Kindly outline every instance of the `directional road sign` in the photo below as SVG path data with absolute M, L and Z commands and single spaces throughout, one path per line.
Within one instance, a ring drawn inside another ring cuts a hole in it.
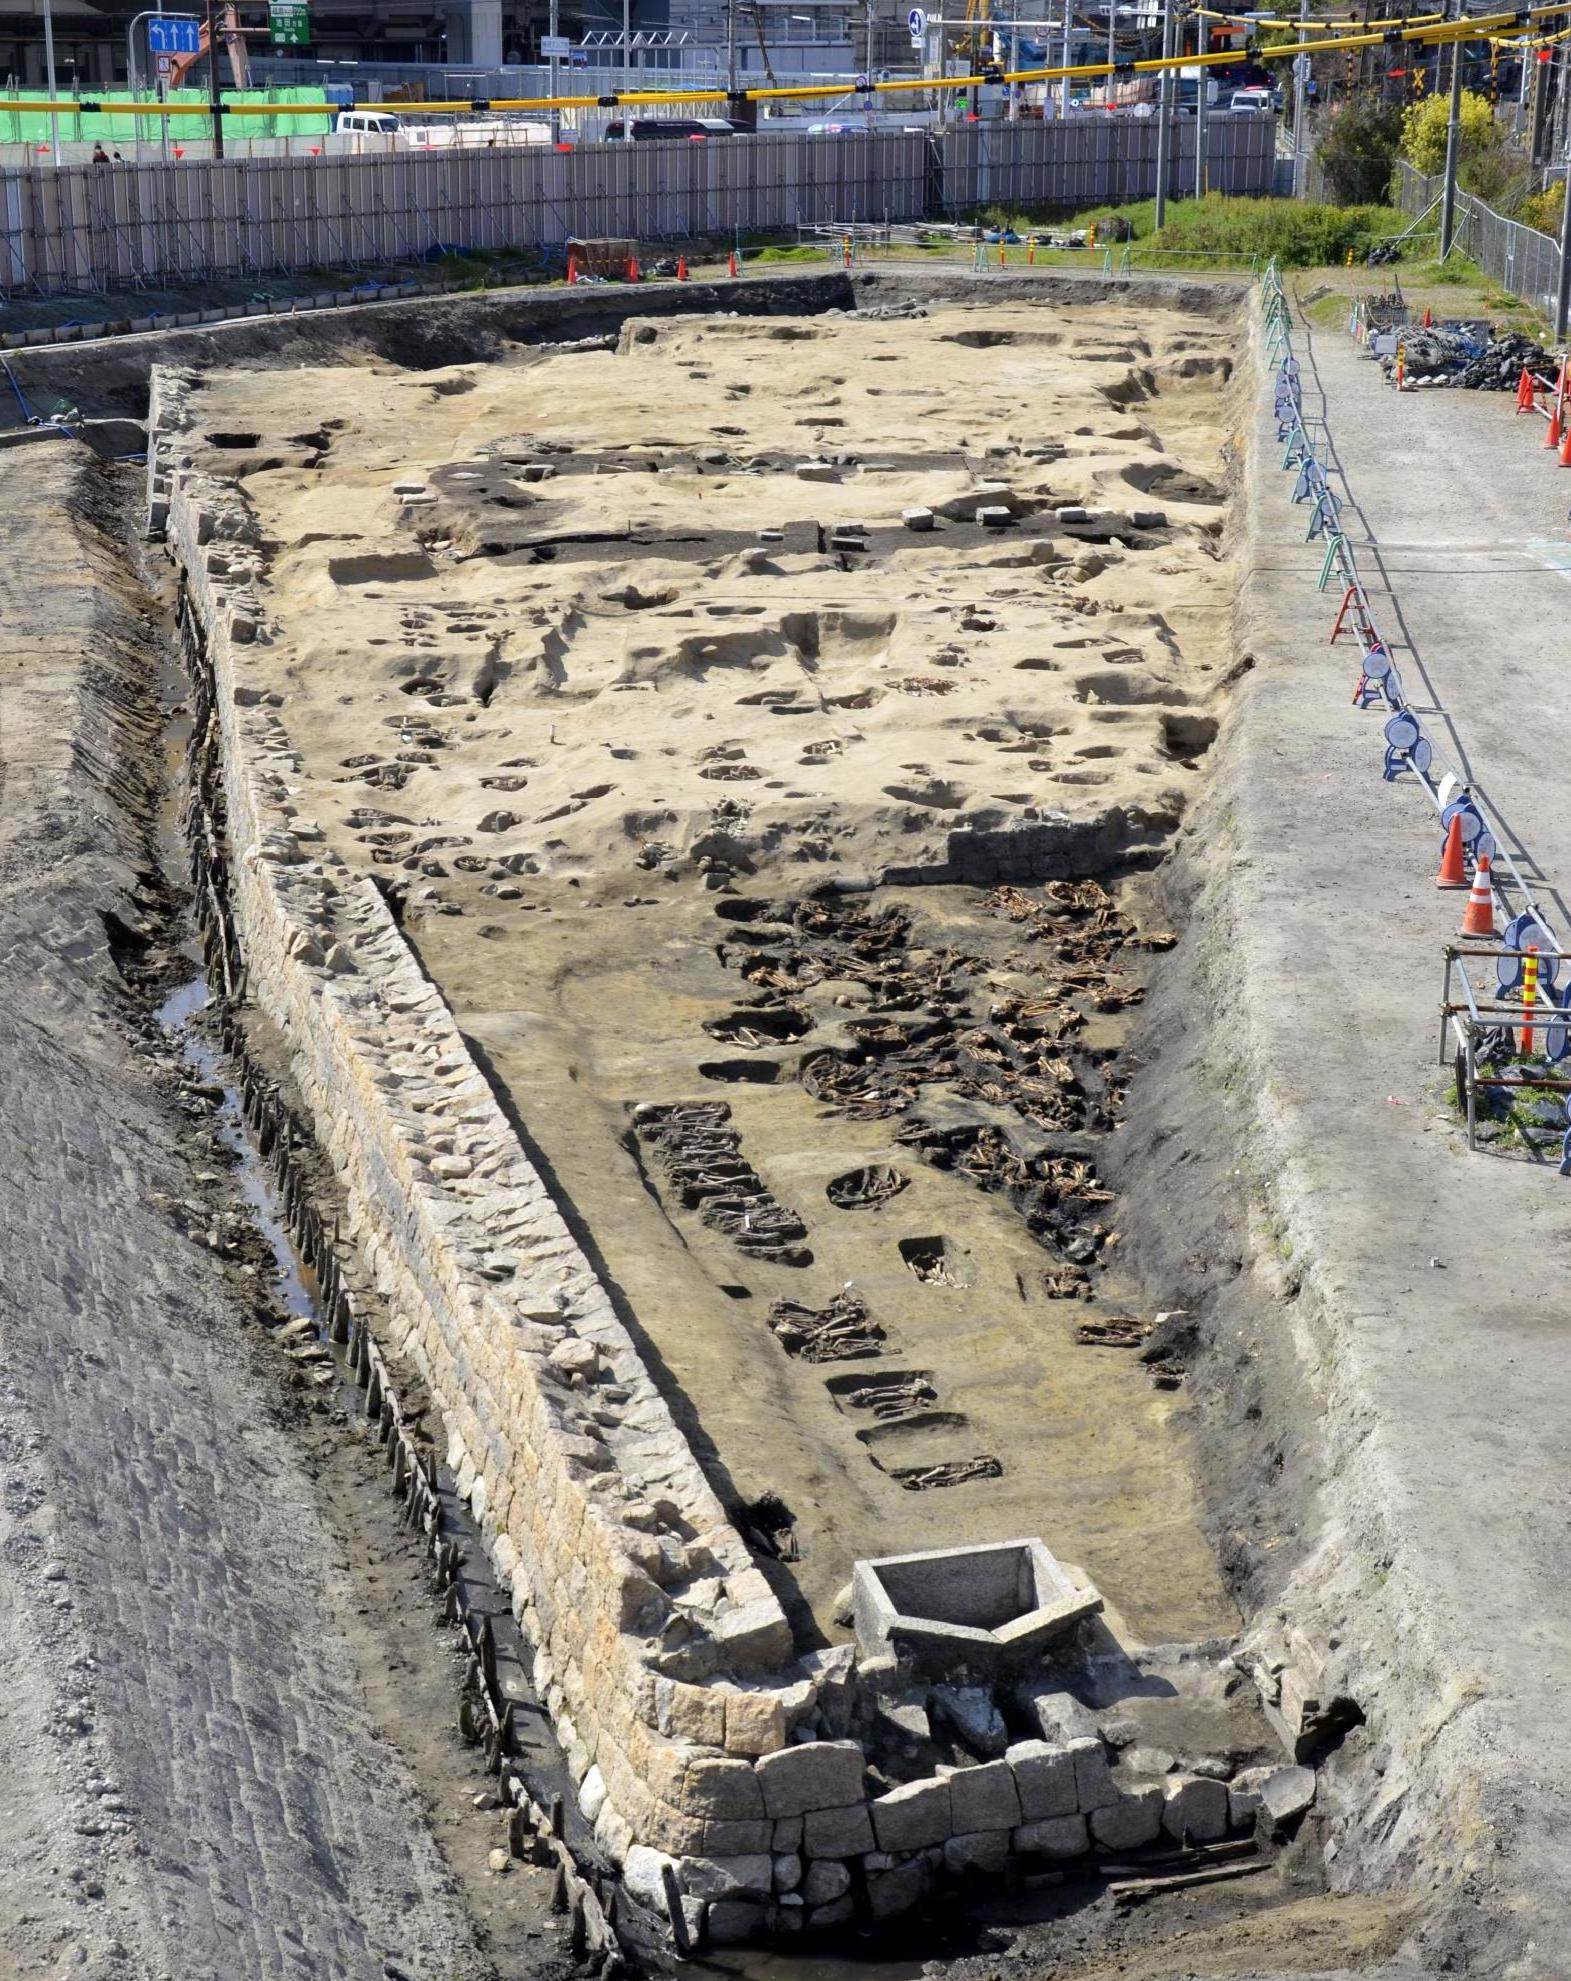
M 147 37 L 149 51 L 155 54 L 197 54 L 200 48 L 200 21 L 194 16 L 164 14 L 150 16 L 147 20 Z
M 272 42 L 276 46 L 302 46 L 311 43 L 311 31 L 309 7 L 305 0 L 269 0 L 269 25 Z

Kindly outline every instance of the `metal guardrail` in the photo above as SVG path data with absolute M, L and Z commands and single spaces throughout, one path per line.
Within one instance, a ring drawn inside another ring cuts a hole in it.
M 1457 1100 L 1466 1113 L 1469 1149 L 1476 1148 L 1480 1096 L 1512 1089 L 1537 1104 L 1545 1095 L 1571 1095 L 1571 1078 L 1551 1070 L 1571 1058 L 1571 950 L 1516 859 L 1501 818 L 1450 763 L 1407 696 L 1389 641 L 1381 635 L 1328 470 L 1329 444 L 1324 422 L 1305 415 L 1291 309 L 1274 259 L 1261 276 L 1268 363 L 1275 368 L 1275 415 L 1284 471 L 1294 473 L 1293 502 L 1308 505 L 1306 540 L 1325 544 L 1317 588 L 1325 592 L 1335 579 L 1342 593 L 1330 640 L 1352 635 L 1360 654 L 1360 673 L 1352 695 L 1355 707 L 1385 709 L 1383 776 L 1388 783 L 1411 779 L 1434 807 L 1443 843 L 1455 820 L 1465 853 L 1505 921 L 1498 945 L 1451 943 L 1444 950 L 1440 1064 L 1447 1064 L 1447 1043 L 1453 1044 Z M 1571 1174 L 1570 1127 L 1563 1135 L 1561 1174 Z M 1571 1124 L 1571 1097 L 1564 1118 Z

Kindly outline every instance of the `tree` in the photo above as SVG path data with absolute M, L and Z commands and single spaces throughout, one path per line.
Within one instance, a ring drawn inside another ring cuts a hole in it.
M 1377 204 L 1386 201 L 1403 128 L 1400 106 L 1382 104 L 1377 95 L 1370 94 L 1352 99 L 1333 113 L 1322 126 L 1317 156 L 1334 199 L 1341 204 Z

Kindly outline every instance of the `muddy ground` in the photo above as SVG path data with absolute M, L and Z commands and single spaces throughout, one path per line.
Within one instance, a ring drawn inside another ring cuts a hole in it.
M 210 1127 L 214 1100 L 183 1069 L 153 1010 L 170 976 L 187 975 L 178 895 L 161 863 L 160 620 L 130 579 L 118 537 L 131 490 L 67 443 L 30 450 L 27 477 L 7 481 L 0 853 L 0 1022 L 5 1038 L 0 1430 L 5 1452 L 0 1579 L 0 1729 L 7 1757 L 0 1817 L 0 1973 L 144 1977 L 314 1974 L 490 1977 L 545 1972 L 558 1957 L 547 1888 L 522 1866 L 497 1879 L 486 1868 L 503 1819 L 473 1806 L 492 1786 L 457 1737 L 452 1638 L 435 1628 L 436 1600 L 394 1519 L 384 1473 L 264 1336 L 280 1312 L 271 1270 Z

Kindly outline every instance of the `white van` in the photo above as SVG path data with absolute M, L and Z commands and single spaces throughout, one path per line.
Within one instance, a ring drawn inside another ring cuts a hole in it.
M 1266 113 L 1275 111 L 1274 92 L 1267 87 L 1259 86 L 1233 91 L 1229 104 L 1229 110 L 1233 112 Z
M 351 108 L 339 112 L 334 125 L 334 135 L 351 139 L 350 150 L 389 151 L 407 142 L 402 121 L 396 113 Z

